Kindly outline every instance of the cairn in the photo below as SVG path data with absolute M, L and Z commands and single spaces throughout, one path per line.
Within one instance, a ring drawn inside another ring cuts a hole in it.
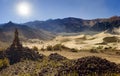
M 37 53 L 39 52 L 34 50 L 27 48 L 29 47 L 23 47 L 21 43 L 20 44 L 19 34 L 17 29 L 15 29 L 15 33 L 13 42 L 10 46 L 9 48 L 4 51 L 2 52 L 4 53 L 0 53 L 0 58 L 8 58 L 10 62 L 10 64 L 13 64 L 19 62 L 23 60 L 36 60 L 43 59 L 44 55 Z
M 15 29 L 14 39 L 13 42 L 10 47 L 11 49 L 16 48 L 20 48 L 18 49 L 22 48 L 22 44 L 20 42 L 18 34 L 19 36 L 19 34 L 17 29 Z

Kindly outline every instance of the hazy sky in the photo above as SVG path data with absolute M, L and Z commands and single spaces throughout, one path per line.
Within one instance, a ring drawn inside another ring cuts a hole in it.
M 54 19 L 58 18 L 73 17 L 81 18 L 86 19 L 88 19 L 103 18 L 110 17 L 116 15 L 120 16 L 120 0 L 0 0 L 0 23 L 4 23 L 9 21 L 18 22 L 16 23 L 21 23 L 29 21 L 40 20 Z M 31 7 L 31 15 L 26 17 L 27 16 L 22 16 L 18 14 L 19 13 L 15 11 L 17 10 L 16 8 L 19 3 L 21 3 L 22 2 L 27 2 Z

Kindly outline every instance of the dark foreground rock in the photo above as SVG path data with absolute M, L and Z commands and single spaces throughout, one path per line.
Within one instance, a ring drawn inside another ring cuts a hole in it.
M 21 43 L 20 42 L 18 34 L 19 35 L 17 28 L 15 31 L 13 43 L 11 44 L 9 48 L 1 52 L 0 53 L 0 59 L 8 58 L 10 62 L 10 64 L 13 64 L 19 62 L 23 60 L 38 60 L 43 58 L 45 56 L 41 54 L 40 54 L 36 51 L 33 50 L 26 47 L 23 47 Z
M 81 74 L 85 75 L 90 74 L 96 74 L 101 75 L 106 73 L 110 74 L 111 73 L 120 73 L 120 68 L 117 67 L 119 66 L 114 63 L 109 61 L 108 60 L 93 56 L 88 56 L 90 57 L 84 57 L 79 59 L 75 62 L 75 66 L 74 66 L 76 71 L 77 71 L 79 75 L 83 75 Z
M 27 60 L 20 62 L 17 63 L 10 66 L 6 68 L 1 71 L 0 72 L 0 76 L 17 76 L 15 75 L 20 76 L 119 76 L 120 74 L 120 69 L 118 65 L 114 63 L 108 61 L 108 60 L 93 56 L 89 56 L 91 57 L 86 57 L 80 58 L 76 60 L 67 60 L 57 61 L 57 62 L 53 60 L 48 60 L 50 59 L 46 57 L 41 61 L 35 61 Z
M 32 61 L 43 59 L 45 56 L 43 54 L 39 54 L 38 52 L 33 50 L 26 47 L 22 47 L 22 48 L 17 49 L 19 48 L 8 48 L 7 50 L 3 51 L 0 52 L 0 59 L 8 58 L 8 59 L 10 63 L 11 64 L 12 64 L 25 60 L 34 60 Z
M 67 76 L 71 75 L 72 76 L 112 76 L 116 75 L 114 76 L 120 75 L 120 67 L 116 64 L 105 59 L 103 59 L 99 57 L 91 56 L 86 57 L 80 58 L 74 61 L 72 61 L 68 66 L 68 64 L 61 67 L 58 73 L 58 76 L 65 76 L 63 75 Z
M 18 49 L 16 48 L 12 49 L 11 48 L 7 49 L 4 53 L 4 56 L 10 60 L 10 64 L 13 64 L 19 62 L 23 60 L 35 60 L 33 61 L 37 60 L 45 58 L 44 57 L 44 55 L 40 54 L 36 51 L 32 50 L 28 48 L 24 48 Z
M 48 58 L 51 60 L 57 61 L 66 60 L 67 58 L 58 54 L 59 53 L 52 53 L 54 54 L 50 54 Z

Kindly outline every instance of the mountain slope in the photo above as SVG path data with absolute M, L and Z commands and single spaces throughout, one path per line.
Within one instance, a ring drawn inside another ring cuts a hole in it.
M 35 22 L 37 21 L 33 22 L 29 22 L 24 24 L 30 26 L 31 26 L 35 28 L 42 29 L 53 32 L 75 32 L 84 31 L 82 30 L 86 27 L 84 25 L 83 27 L 82 20 L 83 19 L 71 18 L 67 18 L 63 19 L 56 19 L 54 20 L 40 21 Z
M 112 32 L 113 28 L 117 28 L 120 27 L 120 17 L 118 16 L 114 16 L 110 18 L 96 19 L 90 20 L 86 20 L 77 18 L 73 18 L 71 17 L 62 19 L 58 19 L 43 21 L 37 21 L 29 22 L 25 23 L 25 25 L 35 28 L 39 29 L 43 29 L 51 32 L 56 32 L 58 33 L 65 32 L 69 33 L 67 32 L 80 32 L 88 30 L 95 31 L 102 31 L 109 30 L 109 32 Z
M 112 32 L 114 29 L 115 28 L 119 28 L 120 26 L 120 17 L 112 17 L 110 18 L 105 20 L 101 22 L 99 22 L 92 27 L 92 30 L 101 31 L 107 30 Z
M 40 29 L 39 30 L 28 27 L 28 26 L 17 24 L 11 22 L 4 24 L 1 26 L 0 27 L 0 35 L 1 33 L 0 38 L 1 41 L 6 41 L 4 42 L 13 40 L 15 27 L 16 28 L 18 29 L 20 34 L 20 38 L 23 40 L 30 39 L 40 39 L 44 40 L 51 39 L 55 36 L 51 33 Z

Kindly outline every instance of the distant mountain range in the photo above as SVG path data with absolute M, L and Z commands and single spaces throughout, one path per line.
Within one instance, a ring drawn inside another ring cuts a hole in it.
M 21 39 L 21 40 L 34 39 L 39 39 L 44 40 L 53 39 L 51 38 L 55 37 L 55 35 L 51 33 L 40 29 L 36 29 L 29 27 L 25 25 L 18 24 L 11 22 L 7 22 L 9 23 L 2 24 L 0 27 L 0 41 L 4 42 L 8 42 L 13 40 L 14 35 L 14 31 L 16 27 L 17 28 L 19 32 L 20 35 L 19 35 Z
M 114 17 L 100 19 L 86 20 L 78 18 L 68 17 L 70 18 L 58 19 L 54 19 L 53 21 L 53 19 L 45 21 L 36 21 L 24 23 L 24 25 L 26 25 L 33 28 L 37 29 L 41 29 L 52 32 L 57 33 L 65 32 L 69 33 L 73 32 L 71 33 L 76 32 L 82 32 L 87 30 L 88 32 L 88 30 L 91 31 L 103 31 L 108 30 L 108 32 L 112 32 L 112 33 L 114 32 L 114 28 L 119 28 L 120 26 L 120 16 L 112 16 Z
M 18 28 L 20 34 L 20 38 L 23 40 L 30 39 L 39 39 L 46 40 L 54 38 L 56 35 L 53 33 L 72 33 L 83 32 L 88 31 L 86 32 L 93 31 L 99 31 L 97 32 L 105 31 L 107 30 L 108 32 L 113 33 L 120 34 L 120 17 L 118 16 L 114 16 L 110 18 L 99 19 L 87 20 L 76 18 L 68 17 L 70 18 L 58 19 L 54 19 L 53 21 L 53 19 L 45 21 L 37 21 L 29 22 L 21 24 L 17 24 L 10 21 L 10 22 L 3 24 L 0 25 L 0 41 L 4 42 L 5 41 L 11 41 L 13 39 L 14 31 L 15 28 Z

